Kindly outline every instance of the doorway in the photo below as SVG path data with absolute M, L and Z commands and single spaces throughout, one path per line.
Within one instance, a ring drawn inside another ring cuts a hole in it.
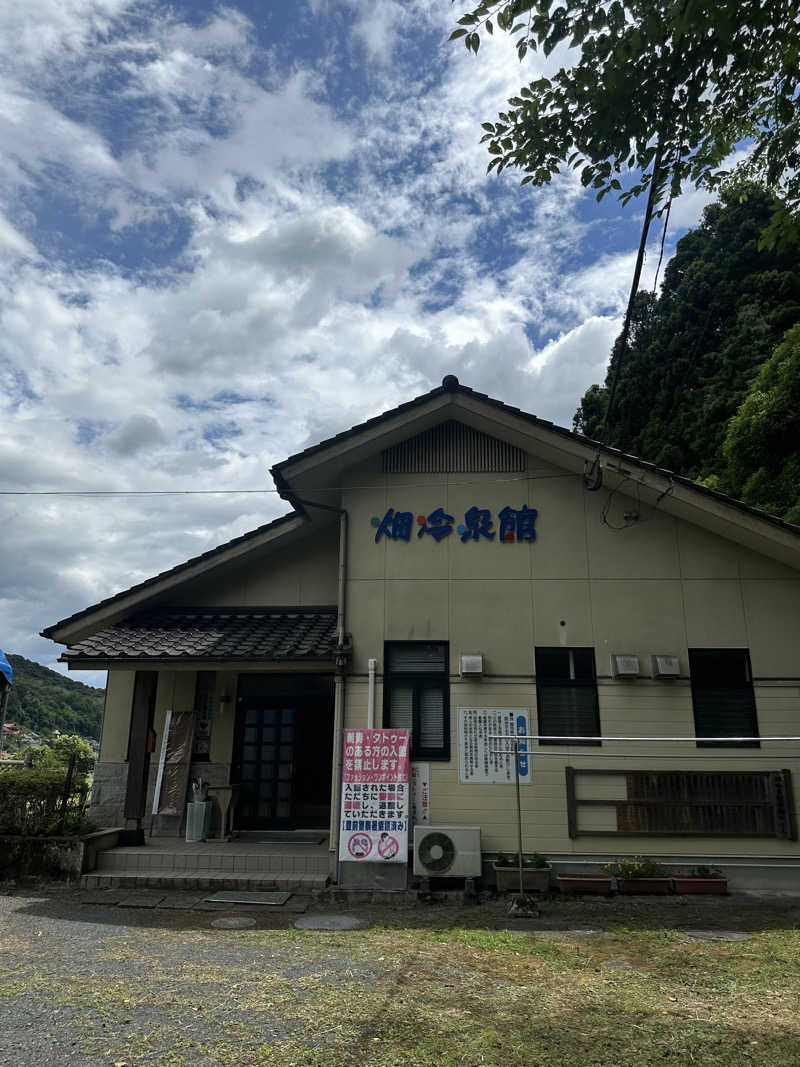
M 333 753 L 333 677 L 321 675 L 239 675 L 235 734 L 231 779 L 240 785 L 236 819 L 238 827 L 243 830 L 290 829 L 327 827 L 330 819 L 330 799 Z

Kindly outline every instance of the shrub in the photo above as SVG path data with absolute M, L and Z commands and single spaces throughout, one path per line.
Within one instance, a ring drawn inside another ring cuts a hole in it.
M 18 768 L 4 767 L 0 769 L 0 833 L 30 836 L 45 836 L 54 834 L 58 828 L 66 772 L 62 765 L 37 768 Z M 83 833 L 88 786 L 85 776 L 75 773 L 68 797 L 64 833 Z
M 668 873 L 665 867 L 649 857 L 636 856 L 628 858 L 621 858 L 603 865 L 603 869 L 608 873 L 618 878 L 629 879 L 663 877 Z

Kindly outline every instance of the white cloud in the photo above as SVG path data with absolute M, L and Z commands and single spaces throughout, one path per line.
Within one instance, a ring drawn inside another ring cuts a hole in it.
M 588 265 L 581 257 L 580 184 L 568 174 L 543 191 L 519 190 L 517 175 L 488 178 L 478 125 L 546 61 L 537 56 L 521 71 L 506 34 L 484 42 L 478 59 L 446 41 L 454 9 L 437 3 L 344 5 L 351 21 L 313 67 L 299 55 L 288 62 L 258 41 L 258 27 L 232 5 L 214 9 L 204 22 L 156 4 L 32 0 L 2 26 L 21 35 L 20 55 L 10 60 L 0 138 L 17 163 L 0 174 L 0 240 L 14 255 L 0 261 L 0 461 L 8 486 L 29 489 L 203 490 L 268 488 L 267 467 L 294 451 L 437 385 L 444 373 L 456 373 L 464 383 L 566 425 L 587 385 L 600 379 L 627 292 L 632 253 L 604 254 Z M 284 512 L 275 494 L 233 496 L 101 498 L 0 497 L 3 540 L 5 647 L 52 662 L 54 650 L 35 636 L 41 627 Z M 50 182 L 65 182 L 82 207 L 78 236 L 105 226 L 101 253 L 71 257 L 70 237 L 27 202 L 20 189 L 46 191 Z M 397 66 L 402 34 L 415 19 L 442 41 L 416 68 Z M 178 215 L 187 235 L 182 248 L 168 255 L 161 232 Z M 103 124 L 107 79 L 113 80 L 119 124 Z M 336 4 L 316 4 L 314 19 L 337 18 Z M 68 114 L 62 96 L 67 71 L 73 91 Z M 150 240 L 165 257 L 149 267 Z M 44 19 L 44 40 L 34 40 L 34 19 Z M 554 339 L 535 348 L 531 335 Z M 331 91 L 343 76 L 349 88 Z

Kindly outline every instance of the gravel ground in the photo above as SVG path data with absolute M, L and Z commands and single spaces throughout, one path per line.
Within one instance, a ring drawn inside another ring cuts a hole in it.
M 557 938 L 560 930 L 589 939 L 614 926 L 747 931 L 800 924 L 800 900 L 781 894 L 766 900 L 762 897 L 631 899 L 547 901 L 538 920 L 509 920 L 502 899 L 462 908 L 449 904 L 408 905 L 404 907 L 353 906 L 294 897 L 281 908 L 203 904 L 200 894 L 156 894 L 141 907 L 99 903 L 123 898 L 52 886 L 37 890 L 11 887 L 0 893 L 0 1063 L 14 1067 L 115 1067 L 260 1063 L 264 1048 L 288 1038 L 304 1025 L 304 1004 L 324 988 L 340 983 L 372 990 L 378 983 L 396 979 L 393 961 L 348 949 L 348 934 L 311 933 L 292 929 L 298 913 L 345 914 L 360 917 L 363 926 L 453 927 L 514 930 Z M 210 924 L 221 915 L 253 915 L 254 930 L 217 930 Z M 455 977 L 446 967 L 434 978 L 447 987 Z

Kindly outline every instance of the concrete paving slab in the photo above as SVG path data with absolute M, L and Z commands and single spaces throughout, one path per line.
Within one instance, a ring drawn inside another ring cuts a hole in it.
M 118 893 L 108 890 L 100 890 L 96 891 L 87 891 L 80 894 L 79 902 L 84 905 L 101 905 L 110 906 L 117 905 L 122 898 L 124 894 Z
M 144 894 L 141 893 L 128 895 L 119 900 L 119 907 L 152 909 L 156 908 L 165 897 L 162 895 Z
M 747 932 L 716 929 L 684 929 L 679 931 L 685 936 L 693 940 L 729 942 L 739 942 L 751 939 L 753 935 Z
M 171 895 L 166 897 L 157 905 L 158 909 L 179 910 L 189 910 L 195 907 L 203 898 L 195 894 L 190 896 L 185 896 Z

